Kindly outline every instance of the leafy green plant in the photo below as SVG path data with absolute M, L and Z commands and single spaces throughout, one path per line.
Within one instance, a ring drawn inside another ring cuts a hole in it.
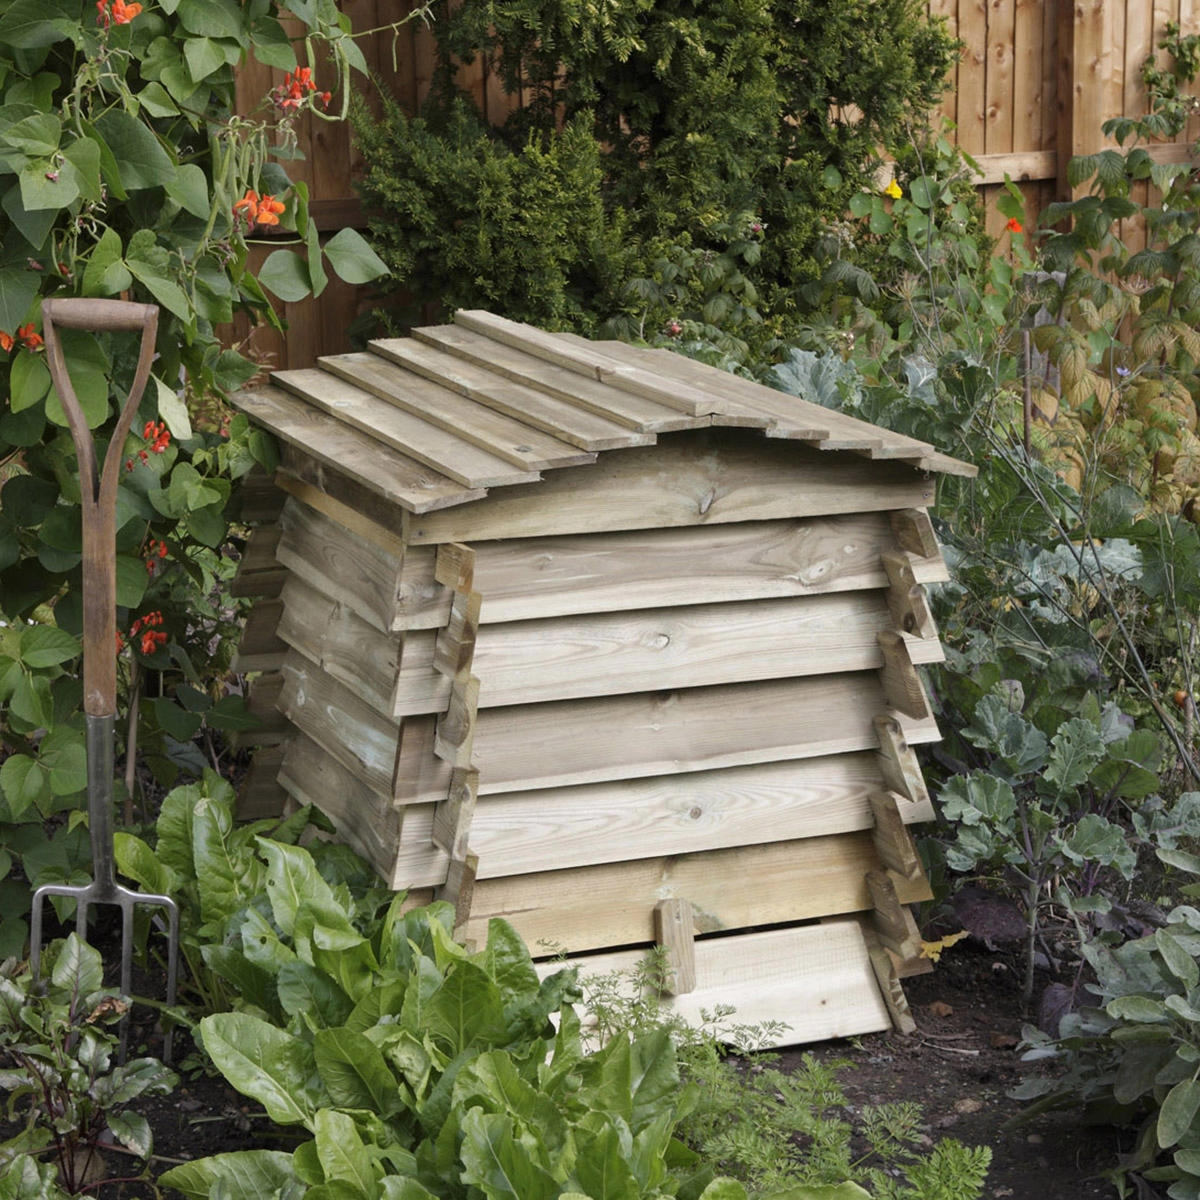
M 1123 1160 L 1117 1179 L 1133 1173 L 1153 1182 L 1169 1182 L 1167 1193 L 1174 1200 L 1196 1200 L 1200 1195 L 1200 969 L 1200 912 L 1186 905 L 1171 912 L 1164 927 L 1145 937 L 1114 946 L 1101 938 L 1085 945 L 1085 955 L 1095 974 L 1094 1003 L 1064 1017 L 1056 1037 L 1029 1026 L 1024 1031 L 1027 1061 L 1051 1059 L 1065 1069 L 1055 1076 L 1028 1078 L 1013 1094 L 1019 1098 L 1035 1100 L 1030 1112 L 1083 1101 L 1095 1119 L 1141 1125 L 1136 1151 Z M 1200 860 L 1183 854 L 1193 871 L 1200 867 Z
M 672 263 L 690 277 L 688 300 L 698 299 L 703 322 L 738 340 L 785 335 L 814 304 L 800 289 L 822 272 L 815 245 L 877 165 L 879 150 L 902 143 L 911 113 L 927 111 L 941 91 L 955 48 L 943 25 L 910 0 L 806 0 L 784 7 L 771 0 L 725 0 L 704 7 L 678 3 L 566 8 L 536 0 L 470 1 L 435 8 L 439 62 L 430 96 L 416 116 L 389 105 L 377 122 L 362 109 L 355 123 L 368 165 L 362 185 L 377 248 L 419 303 L 498 307 L 505 315 L 557 328 L 656 330 L 685 313 L 647 303 L 654 288 L 670 290 Z M 486 62 L 489 72 L 522 103 L 500 129 L 486 129 L 470 97 L 455 87 L 455 59 Z M 757 224 L 762 254 L 739 260 L 722 288 L 703 279 L 749 224 Z
M 145 1118 L 127 1106 L 139 1097 L 168 1094 L 178 1078 L 157 1059 L 143 1057 L 118 1066 L 112 1063 L 118 1040 L 108 1028 L 121 1020 L 129 1005 L 115 993 L 104 989 L 100 954 L 73 934 L 48 948 L 44 961 L 50 974 L 35 984 L 26 966 L 10 959 L 0 967 L 0 1084 L 8 1094 L 7 1114 L 11 1120 L 23 1107 L 26 1124 L 19 1134 L 0 1145 L 0 1191 L 7 1195 L 51 1197 L 79 1193 L 106 1175 L 103 1153 L 121 1148 L 144 1161 L 152 1152 L 151 1130 Z

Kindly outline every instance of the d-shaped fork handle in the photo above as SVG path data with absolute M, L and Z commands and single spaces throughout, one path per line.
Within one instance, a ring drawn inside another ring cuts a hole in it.
M 123 447 L 149 378 L 157 330 L 158 306 L 97 298 L 74 299 L 49 299 L 42 301 L 43 333 L 51 378 L 62 405 L 77 452 L 82 498 L 83 609 L 83 659 L 84 711 L 90 716 L 106 716 L 116 712 L 116 644 L 115 505 Z M 57 328 L 71 328 L 94 332 L 141 331 L 141 345 L 133 383 L 109 442 L 102 468 L 98 462 L 95 442 L 71 382 Z

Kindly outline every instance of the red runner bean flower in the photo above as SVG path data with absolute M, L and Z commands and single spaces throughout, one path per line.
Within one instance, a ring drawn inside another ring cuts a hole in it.
M 15 343 L 14 336 L 4 331 L 0 330 L 0 350 L 6 353 L 11 351 Z
M 18 329 L 16 335 L 24 348 L 32 352 L 43 349 L 44 345 L 42 336 L 36 332 L 33 323 L 28 323 Z
M 1009 231 L 1015 233 L 1023 233 L 1024 231 L 1023 226 L 1017 218 L 1014 217 L 1009 219 L 1006 226 Z
M 164 452 L 169 445 L 171 435 L 165 424 L 152 421 L 148 421 L 145 426 L 143 432 L 144 439 L 152 443 L 150 448 L 153 453 L 160 454 Z M 144 458 L 145 451 L 142 451 L 138 454 Z

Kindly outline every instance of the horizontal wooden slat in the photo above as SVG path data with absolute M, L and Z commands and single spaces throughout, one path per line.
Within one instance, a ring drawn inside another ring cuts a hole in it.
M 695 945 L 696 988 L 691 992 L 662 998 L 664 1010 L 698 1026 L 704 1022 L 704 1014 L 726 1004 L 736 1010 L 733 1020 L 740 1024 L 781 1023 L 787 1028 L 767 1045 L 790 1045 L 891 1029 L 891 1020 L 879 991 L 862 933 L 856 921 L 846 920 L 716 939 L 699 939 Z M 588 977 L 631 972 L 646 954 L 636 949 L 569 960 L 567 965 L 578 965 L 586 994 Z M 563 964 L 539 964 L 539 974 L 547 976 Z
M 472 760 L 480 772 L 480 792 L 486 794 L 678 773 L 878 748 L 874 717 L 887 707 L 877 674 L 866 672 L 590 699 L 484 709 L 476 716 Z M 429 802 L 445 795 L 450 782 L 450 764 L 435 759 L 432 766 L 416 763 L 410 755 L 407 768 L 398 772 L 398 803 Z M 939 738 L 937 723 L 901 720 L 908 744 L 923 744 Z
M 470 847 L 479 857 L 478 879 L 714 849 L 841 833 L 873 827 L 870 794 L 884 786 L 874 754 L 843 755 L 568 788 L 554 788 L 479 798 L 472 826 Z M 930 819 L 929 807 L 913 805 L 905 815 L 910 819 Z
M 281 516 L 282 535 L 277 552 L 279 560 L 308 585 L 336 599 L 380 631 L 387 632 L 393 628 L 399 601 L 402 558 L 293 498 L 289 498 Z
M 367 859 L 381 876 L 390 879 L 406 814 L 396 810 L 317 744 L 301 732 L 294 732 L 288 743 L 279 776 L 280 781 L 299 803 L 314 805 L 332 820 L 342 838 Z
M 409 514 L 363 486 L 336 473 L 300 451 L 297 447 L 285 443 L 280 446 L 281 465 L 276 474 L 276 480 L 281 490 L 398 557 L 402 557 L 406 550 L 405 536 Z
M 278 628 L 279 637 L 334 680 L 350 688 L 358 700 L 385 719 L 390 715 L 402 648 L 401 640 L 397 636 L 383 633 L 357 616 L 353 610 L 311 587 L 297 576 L 291 576 L 283 591 L 285 610 Z
M 1058 163 L 1057 152 L 1052 150 L 1029 150 L 1010 153 L 981 154 L 973 157 L 980 171 L 971 173 L 976 186 L 985 186 L 1004 182 L 1006 175 L 1015 181 L 1033 181 L 1052 180 L 1056 178 Z M 1190 162 L 1195 154 L 1190 143 L 1171 143 L 1158 145 L 1152 144 L 1145 147 L 1153 161 L 1161 163 L 1175 163 Z
M 445 511 L 424 513 L 410 521 L 411 543 L 473 542 L 493 539 L 716 524 L 925 507 L 934 501 L 934 484 L 909 467 L 891 462 L 868 462 L 849 454 L 823 453 L 800 444 L 765 440 L 755 434 L 737 430 L 708 430 L 662 435 L 659 446 L 610 451 L 593 466 L 554 471 L 541 483 L 497 490 L 485 504 L 468 504 Z
M 357 353 L 321 358 L 318 365 L 396 407 L 446 431 L 476 447 L 530 471 L 593 463 L 596 455 L 526 423 L 466 398 L 450 380 L 444 384 L 436 372 L 426 374 L 415 369 L 397 370 L 396 364 L 372 353 Z
M 461 367 L 455 375 L 480 398 L 484 397 L 483 373 L 496 374 L 601 418 L 641 432 L 663 432 L 696 427 L 699 420 L 654 400 L 619 390 L 456 325 L 414 329 L 414 337 L 473 366 L 477 370 L 469 374 Z M 449 374 L 449 367 L 439 359 L 430 359 L 442 375 Z M 386 351 L 391 357 L 393 342 L 371 344 L 390 348 Z M 520 397 L 520 403 L 529 404 L 528 398 Z
M 331 421 L 326 414 L 277 387 L 266 386 L 256 390 L 238 393 L 232 402 L 249 417 L 301 451 L 304 457 L 394 506 L 409 512 L 423 512 L 483 497 L 487 493 L 481 488 L 469 487 L 379 443 L 375 439 L 340 422 Z M 285 455 L 284 464 L 309 482 L 326 487 L 325 475 L 309 479 L 301 463 L 290 463 Z
M 722 602 L 885 587 L 889 578 L 881 564 L 881 555 L 894 550 L 895 542 L 886 514 L 869 513 L 773 522 L 748 522 L 713 527 L 522 539 L 477 545 L 474 587 L 482 596 L 481 621 L 491 623 L 589 612 L 593 613 L 692 604 L 699 597 Z M 449 615 L 449 593 L 432 581 L 432 547 L 415 547 L 406 560 L 396 628 L 429 628 L 444 624 Z M 949 577 L 941 557 L 909 560 L 908 566 L 917 582 L 941 581 Z
M 627 614 L 602 614 L 480 626 L 471 670 L 481 681 L 480 704 L 485 707 L 853 671 L 881 668 L 885 661 L 876 635 L 890 629 L 892 619 L 882 592 L 871 592 L 670 608 Z M 939 642 L 906 639 L 914 662 L 940 662 L 943 655 Z M 395 713 L 426 710 L 408 708 L 401 689 Z
M 230 744 L 237 747 L 277 745 L 283 740 L 289 727 L 286 719 L 276 706 L 282 687 L 282 675 L 276 670 L 268 674 L 262 674 L 250 680 L 247 686 L 247 711 L 260 722 L 254 729 L 232 732 L 227 735 Z
M 702 934 L 868 910 L 873 904 L 864 876 L 879 865 L 870 833 L 858 832 L 839 835 L 507 877 L 477 882 L 467 934 L 483 943 L 490 918 L 508 919 L 536 954 L 555 943 L 568 952 L 650 942 L 653 938 L 653 909 L 658 900 L 675 896 L 692 904 L 695 929 Z M 930 898 L 927 882 L 898 883 L 898 895 L 907 904 Z
M 283 606 L 279 598 L 263 598 L 255 603 L 247 617 L 231 668 L 237 674 L 277 670 L 288 647 L 276 634 Z
M 361 699 L 356 691 L 337 682 L 296 650 L 291 650 L 284 662 L 281 671 L 284 681 L 279 700 L 280 709 L 296 727 L 307 734 L 357 779 L 366 784 L 373 793 L 391 800 L 399 732 L 398 724 L 380 715 Z
M 427 420 L 399 408 L 327 370 L 307 369 L 275 373 L 272 381 L 293 393 L 316 411 L 326 415 L 325 428 L 336 431 L 340 425 L 362 432 L 377 443 L 428 467 L 470 489 L 533 482 L 541 478 L 536 470 L 522 469 Z

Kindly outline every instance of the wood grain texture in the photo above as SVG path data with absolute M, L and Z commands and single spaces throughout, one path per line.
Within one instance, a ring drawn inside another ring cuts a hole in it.
M 237 803 L 237 815 L 240 820 L 255 820 L 280 816 L 287 798 L 287 791 L 278 778 L 283 752 L 281 745 L 263 747 L 255 754 L 250 767 L 238 790 Z
M 696 942 L 696 988 L 685 995 L 663 998 L 663 1009 L 699 1026 L 703 1012 L 724 1004 L 735 1006 L 738 1023 L 780 1022 L 787 1029 L 767 1044 L 790 1045 L 891 1028 L 891 1019 L 878 989 L 865 942 L 857 922 L 847 920 Z M 568 960 L 568 965 L 577 965 L 586 992 L 588 976 L 630 971 L 645 955 L 635 950 Z M 550 974 L 563 964 L 539 964 L 539 974 Z
M 469 489 L 533 482 L 540 478 L 539 471 L 518 468 L 505 458 L 483 449 L 434 422 L 413 414 L 338 376 L 330 368 L 280 372 L 272 378 L 321 414 L 334 419 L 323 422 L 326 428 L 340 432 L 340 426 L 361 432 L 374 442 L 426 466 Z
M 283 462 L 276 474 L 276 482 L 283 492 L 399 558 L 405 556 L 406 544 L 403 536 L 405 516 L 384 500 L 362 487 L 342 478 L 300 452 L 295 447 L 284 444 L 280 449 Z
M 876 673 L 864 672 L 785 680 L 530 705 L 507 706 L 479 711 L 474 725 L 471 760 L 480 770 L 483 795 L 669 774 L 873 749 L 879 744 L 873 717 L 887 707 Z M 414 733 L 412 754 L 404 755 L 406 787 L 397 791 L 398 802 L 429 802 L 445 795 L 450 779 L 450 763 L 420 763 Z M 919 723 L 901 719 L 907 744 L 935 741 L 940 735 L 934 720 Z
M 341 764 L 353 777 L 366 785 L 373 794 L 385 797 L 391 803 L 399 731 L 396 723 L 381 716 L 360 698 L 357 692 L 339 683 L 299 652 L 291 650 L 280 669 L 284 680 L 279 700 L 280 709 L 294 726 L 305 733 Z
M 615 389 L 459 326 L 422 327 L 412 331 L 416 339 L 472 365 L 477 371 L 468 373 L 461 366 L 454 374 L 464 388 L 474 389 L 481 400 L 485 398 L 479 388 L 490 386 L 481 372 L 493 373 L 603 419 L 640 432 L 664 432 L 695 427 L 696 419 L 650 399 Z M 445 379 L 452 369 L 443 360 L 428 360 L 438 364 L 436 368 Z M 386 345 L 389 358 L 397 352 L 394 343 L 372 343 L 382 349 Z M 410 357 L 399 361 L 412 362 Z
M 866 513 L 785 521 L 747 522 L 718 526 L 565 537 L 536 537 L 479 543 L 474 549 L 477 579 L 471 586 L 482 595 L 481 621 L 490 623 L 583 613 L 596 613 L 692 604 L 698 597 L 723 602 L 885 587 L 890 579 L 880 557 L 896 547 L 885 513 Z M 444 625 L 449 616 L 450 593 L 436 584 L 431 569 L 433 547 L 417 546 L 406 556 L 395 628 L 429 628 Z M 907 564 L 915 582 L 936 582 L 949 577 L 939 552 L 928 558 L 908 557 Z
M 432 424 L 482 450 L 532 472 L 593 462 L 595 455 L 520 420 L 473 401 L 469 394 L 435 371 L 427 373 L 417 364 L 404 364 L 411 369 L 397 371 L 394 357 L 391 362 L 375 353 L 359 353 L 319 359 L 320 366 L 399 409 Z
M 853 455 L 817 451 L 801 444 L 773 441 L 739 430 L 684 432 L 662 436 L 659 446 L 610 451 L 592 466 L 553 472 L 540 485 L 506 488 L 489 497 L 488 504 L 466 504 L 451 510 L 424 513 L 410 525 L 412 543 L 475 542 L 495 539 L 703 525 L 924 507 L 934 501 L 934 484 L 903 464 L 866 462 Z
M 536 954 L 557 943 L 569 952 L 649 942 L 654 938 L 653 909 L 661 899 L 686 898 L 691 906 L 696 933 L 710 933 L 869 910 L 873 903 L 864 877 L 879 864 L 868 832 L 832 836 L 508 877 L 478 881 L 470 925 L 472 936 L 484 938 L 488 919 L 498 916 L 510 921 Z M 910 903 L 929 897 L 928 883 L 915 887 L 899 886 L 898 895 Z
M 554 788 L 479 798 L 472 827 L 471 845 L 480 858 L 480 879 L 588 865 L 849 832 L 874 826 L 869 796 L 883 785 L 874 754 L 843 755 L 568 788 Z
M 659 901 L 653 911 L 655 943 L 665 952 L 667 974 L 663 989 L 667 994 L 682 995 L 694 991 L 696 986 L 695 937 L 691 903 L 685 899 L 673 898 Z
M 340 476 L 386 502 L 405 511 L 421 512 L 482 497 L 485 489 L 467 486 L 411 457 L 384 446 L 374 438 L 339 422 L 330 421 L 324 413 L 278 387 L 266 386 L 255 391 L 237 393 L 234 406 L 285 442 L 298 448 L 305 460 L 324 468 L 315 479 L 302 472 L 301 464 L 284 458 L 284 466 L 324 490 L 332 490 L 325 477 L 325 470 Z
M 313 805 L 330 817 L 341 836 L 385 878 L 390 879 L 406 813 L 394 810 L 387 800 L 305 734 L 296 731 L 289 741 L 280 772 L 280 780 L 296 800 Z
M 279 519 L 283 532 L 277 552 L 278 558 L 292 573 L 311 587 L 337 600 L 379 631 L 386 632 L 393 628 L 399 604 L 402 568 L 402 558 L 316 510 L 290 497 Z
M 283 603 L 279 598 L 259 599 L 247 616 L 236 654 L 230 667 L 231 671 L 239 674 L 278 670 L 288 646 L 277 636 L 277 629 L 283 609 Z
M 394 635 L 385 634 L 359 617 L 351 608 L 311 587 L 294 575 L 284 588 L 285 610 L 278 627 L 279 637 L 332 679 L 352 690 L 358 700 L 382 716 L 390 716 L 402 649 L 401 640 Z

